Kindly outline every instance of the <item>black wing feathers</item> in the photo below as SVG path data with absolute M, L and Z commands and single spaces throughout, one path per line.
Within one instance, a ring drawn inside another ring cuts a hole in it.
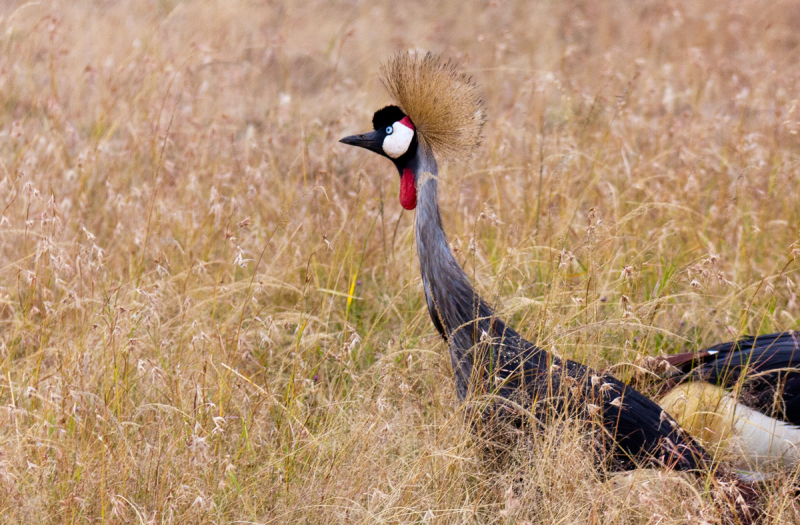
M 503 325 L 502 342 L 492 346 L 500 353 L 496 357 L 503 385 L 495 392 L 504 398 L 511 398 L 521 392 L 525 392 L 529 400 L 538 401 L 533 411 L 550 410 L 602 425 L 603 431 L 600 445 L 604 448 L 613 470 L 630 470 L 642 464 L 665 465 L 678 470 L 698 470 L 708 468 L 712 462 L 703 448 L 679 427 L 677 423 L 649 398 L 611 376 L 600 374 L 576 362 L 558 359 L 524 339 L 511 329 Z
M 737 341 L 719 344 L 697 353 L 697 358 L 678 363 L 672 363 L 688 378 L 701 378 L 711 383 L 731 389 L 741 380 L 742 386 L 739 396 L 742 403 L 761 412 L 796 425 L 800 425 L 800 336 L 793 331 L 751 337 L 747 337 Z

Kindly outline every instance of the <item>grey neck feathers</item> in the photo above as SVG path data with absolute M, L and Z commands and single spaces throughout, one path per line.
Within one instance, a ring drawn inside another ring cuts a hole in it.
M 442 224 L 438 203 L 438 169 L 436 161 L 431 153 L 420 147 L 417 155 L 410 163 L 409 168 L 415 173 L 417 181 L 417 207 L 415 227 L 416 240 L 424 291 L 430 315 L 435 326 L 441 335 L 449 344 L 458 395 L 463 399 L 469 391 L 470 376 L 475 370 L 476 359 L 475 354 L 477 347 L 493 347 L 497 345 L 478 345 L 483 341 L 491 340 L 496 342 L 510 335 L 504 324 L 494 316 L 492 310 L 473 289 L 467 276 L 450 250 Z

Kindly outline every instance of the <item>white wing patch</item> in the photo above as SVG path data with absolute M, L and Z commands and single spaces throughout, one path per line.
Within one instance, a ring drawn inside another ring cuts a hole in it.
M 742 443 L 742 448 L 748 452 L 748 463 L 762 469 L 773 467 L 788 466 L 794 469 L 800 461 L 800 428 L 785 422 L 770 417 L 737 403 L 736 408 L 735 433 Z
M 398 121 L 393 126 L 393 130 L 392 134 L 386 136 L 383 142 L 383 149 L 386 154 L 393 159 L 397 159 L 406 153 L 412 141 L 414 134 L 413 130 Z
M 724 443 L 729 454 L 729 461 L 736 467 L 766 471 L 788 467 L 795 468 L 800 464 L 800 427 L 769 417 L 738 402 L 733 393 L 704 381 L 693 381 L 673 389 L 660 400 L 659 404 L 678 421 L 681 426 L 693 436 L 711 444 Z

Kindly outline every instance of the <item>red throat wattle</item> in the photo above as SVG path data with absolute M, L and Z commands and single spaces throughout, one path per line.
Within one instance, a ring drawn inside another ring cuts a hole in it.
M 417 201 L 415 184 L 413 172 L 409 169 L 405 168 L 401 177 L 400 186 L 400 191 L 399 196 L 401 205 L 407 210 L 411 210 L 415 209 Z

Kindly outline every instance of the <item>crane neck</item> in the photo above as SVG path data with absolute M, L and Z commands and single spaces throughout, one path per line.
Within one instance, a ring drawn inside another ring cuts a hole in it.
M 457 392 L 462 399 L 466 396 L 473 365 L 472 350 L 485 337 L 503 337 L 508 333 L 504 324 L 494 316 L 493 311 L 474 289 L 449 247 L 442 223 L 438 201 L 438 166 L 433 154 L 424 148 L 419 148 L 417 155 L 406 166 L 414 172 L 417 190 L 417 210 L 415 224 L 415 233 L 423 287 L 430 316 L 438 332 L 449 343 L 456 379 Z

